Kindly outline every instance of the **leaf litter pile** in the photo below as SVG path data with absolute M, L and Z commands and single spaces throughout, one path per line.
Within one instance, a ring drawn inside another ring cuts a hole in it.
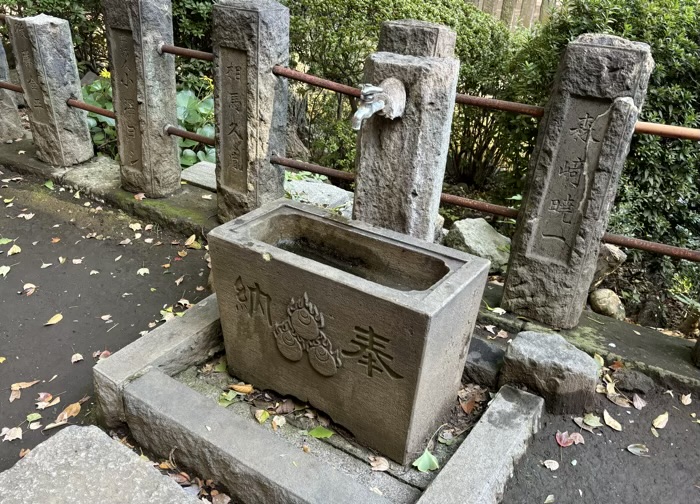
M 92 366 L 159 325 L 184 314 L 207 295 L 208 254 L 201 236 L 179 236 L 165 231 L 155 224 L 144 222 L 103 206 L 79 193 L 52 183 L 36 183 L 28 178 L 9 173 L 4 168 L 0 170 L 0 299 L 2 314 L 0 328 L 0 431 L 0 472 L 31 452 L 32 448 L 65 425 L 93 423 Z
M 514 477 L 508 482 L 503 502 L 519 504 L 533 503 L 604 502 L 628 503 L 647 502 L 700 502 L 700 430 L 700 408 L 692 394 L 681 391 L 653 389 L 644 394 L 636 385 L 617 378 L 616 374 L 625 368 L 623 361 L 614 361 L 607 366 L 599 355 L 594 355 L 600 369 L 596 407 L 581 416 L 544 414 L 542 426 L 525 456 L 516 466 Z
M 225 357 L 219 357 L 196 369 L 196 377 L 192 369 L 184 372 L 180 380 L 190 384 L 193 377 L 219 389 L 217 403 L 224 408 L 235 406 L 238 414 L 242 413 L 265 428 L 282 435 L 284 430 L 298 434 L 292 437 L 302 452 L 312 454 L 318 450 L 316 443 L 326 442 L 342 450 L 347 450 L 348 443 L 355 447 L 349 453 L 356 456 L 362 452 L 373 453 L 356 442 L 351 433 L 339 425 L 333 423 L 330 418 L 310 405 L 292 398 L 278 395 L 270 391 L 257 389 L 253 384 L 242 382 L 228 374 Z M 484 412 L 492 396 L 488 390 L 474 384 L 466 383 L 456 394 L 454 407 L 445 421 L 434 433 L 420 456 L 410 464 L 411 469 L 423 473 L 429 473 L 443 466 Z M 366 456 L 367 471 L 387 471 L 393 475 L 405 473 L 407 469 L 375 453 Z

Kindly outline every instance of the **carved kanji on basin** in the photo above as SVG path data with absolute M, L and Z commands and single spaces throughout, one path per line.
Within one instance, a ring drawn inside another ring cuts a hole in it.
M 362 442 L 403 464 L 422 450 L 444 414 L 454 405 L 488 269 L 488 261 L 357 221 L 338 221 L 317 208 L 282 200 L 274 202 L 219 227 L 208 235 L 229 367 L 234 375 L 260 387 L 306 400 L 352 432 Z

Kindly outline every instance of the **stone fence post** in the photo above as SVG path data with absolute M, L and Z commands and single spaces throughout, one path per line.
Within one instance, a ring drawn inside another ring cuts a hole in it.
M 37 16 L 21 18 L 7 17 L 6 21 L 10 29 L 11 39 L 21 83 L 24 93 L 38 159 L 55 166 L 69 166 L 83 162 L 93 157 L 93 146 L 87 122 L 87 112 L 66 105 L 69 98 L 81 98 L 80 81 L 68 21 L 42 14 Z
M 616 194 L 619 179 L 646 91 L 653 64 L 649 46 L 609 35 L 587 34 L 570 43 L 561 60 L 552 97 L 547 105 L 530 165 L 528 181 L 511 247 L 510 261 L 501 306 L 507 310 L 559 328 L 575 327 L 583 310 L 595 269 L 601 241 Z
M 453 31 L 441 25 L 411 20 L 383 22 L 378 50 L 368 58 L 365 65 L 365 82 L 378 85 L 386 79 L 395 78 L 405 87 L 405 109 L 401 117 L 390 119 L 376 114 L 362 124 L 358 137 L 357 174 L 353 218 L 429 241 L 434 240 L 440 200 L 449 144 L 459 68 L 459 61 L 453 57 L 456 37 Z
M 15 140 L 24 136 L 24 130 L 21 123 L 13 91 L 0 89 L 0 142 Z M 9 68 L 4 47 L 0 42 L 0 81 L 10 82 Z
M 284 196 L 284 169 L 270 163 L 271 154 L 284 156 L 286 142 L 287 110 L 287 81 L 272 74 L 273 65 L 288 65 L 289 45 L 289 12 L 285 6 L 270 0 L 220 0 L 213 8 L 213 38 L 215 61 L 215 97 L 217 161 L 216 170 L 219 219 L 224 222 L 266 203 Z
M 103 0 L 103 4 L 111 66 L 114 106 L 117 117 L 117 130 L 120 160 L 122 185 L 126 191 L 145 194 L 149 199 L 167 196 L 179 190 L 181 169 L 178 155 L 177 140 L 165 132 L 166 126 L 177 126 L 175 60 L 173 55 L 159 53 L 160 44 L 173 44 L 171 0 Z

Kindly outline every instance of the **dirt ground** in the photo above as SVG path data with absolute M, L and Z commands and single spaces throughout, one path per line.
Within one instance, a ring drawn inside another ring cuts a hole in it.
M 184 247 L 187 236 L 179 236 L 133 218 L 57 186 L 50 190 L 42 181 L 13 178 L 17 175 L 0 168 L 0 231 L 0 241 L 13 240 L 0 246 L 0 269 L 0 283 L 0 429 L 21 427 L 23 438 L 0 442 L 0 472 L 17 462 L 21 449 L 30 449 L 60 429 L 42 431 L 69 405 L 89 396 L 76 417 L 69 418 L 69 423 L 89 423 L 94 410 L 92 367 L 96 362 L 95 352 L 115 352 L 167 318 L 187 309 L 177 302 L 184 299 L 193 305 L 211 293 L 206 288 L 208 269 L 204 256 L 206 251 Z M 42 411 L 36 408 L 38 394 L 44 392 L 60 398 L 59 403 Z M 21 397 L 9 403 L 13 383 L 40 381 L 21 391 Z M 42 429 L 30 430 L 27 415 L 40 413 Z M 58 313 L 63 317 L 56 325 L 44 325 Z M 81 354 L 82 360 L 72 364 L 73 354 Z M 31 286 L 25 291 L 26 283 L 36 286 L 30 296 Z M 22 251 L 10 254 L 15 244 Z
M 603 421 L 603 409 L 607 410 L 623 427 L 620 433 L 605 425 L 595 428 L 595 434 L 580 430 L 569 416 L 544 415 L 541 431 L 536 436 L 526 455 L 516 466 L 513 478 L 508 482 L 503 500 L 503 504 L 533 504 L 549 502 L 560 504 L 577 503 L 607 503 L 626 504 L 649 503 L 670 503 L 687 504 L 700 502 L 700 424 L 694 422 L 700 418 L 700 398 L 692 398 L 692 403 L 686 406 L 680 402 L 678 390 L 672 396 L 656 389 L 642 397 L 649 404 L 641 410 L 620 408 L 600 393 L 594 413 Z M 556 431 L 581 432 L 586 443 L 560 448 L 555 439 Z M 653 420 L 666 412 L 670 415 L 666 427 L 657 430 L 659 437 L 655 437 L 651 431 Z M 645 444 L 649 451 L 647 457 L 635 456 L 627 450 L 628 445 Z M 542 465 L 544 460 L 556 460 L 560 465 L 558 470 L 551 471 Z M 555 500 L 546 501 L 551 494 Z

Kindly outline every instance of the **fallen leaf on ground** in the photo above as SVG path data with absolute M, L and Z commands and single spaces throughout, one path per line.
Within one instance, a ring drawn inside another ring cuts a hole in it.
M 84 258 L 75 258 L 73 259 L 72 260 L 72 264 L 77 265 L 82 264 L 82 262 Z
M 135 200 L 140 201 L 146 198 L 146 197 L 144 193 L 137 193 L 139 194 L 135 194 L 134 197 Z
M 497 338 L 507 339 L 509 337 L 508 333 L 504 330 L 500 330 L 496 335 Z
M 331 437 L 334 433 L 334 432 L 322 426 L 318 426 L 308 432 L 310 436 L 318 439 L 327 438 Z
M 555 471 L 559 468 L 559 464 L 557 461 L 553 460 L 545 460 L 542 465 L 551 471 Z
M 388 460 L 386 458 L 378 456 L 368 456 L 372 470 L 373 471 L 387 471 L 390 467 Z
M 557 431 L 555 438 L 558 444 L 562 447 L 567 447 L 571 446 L 574 442 L 575 441 L 569 437 L 568 431 L 563 432 Z
M 484 329 L 492 334 L 495 334 L 495 325 L 488 325 L 484 326 Z
M 256 411 L 255 409 L 254 415 L 257 421 L 261 424 L 265 423 L 265 421 L 269 418 L 270 414 L 265 410 L 261 409 L 257 409 Z
M 411 464 L 421 472 L 427 472 L 439 469 L 439 464 L 437 460 L 433 454 L 426 448 L 422 455 Z
M 97 270 L 91 270 L 89 274 L 91 276 L 99 274 L 99 271 Z
M 10 266 L 6 266 L 2 265 L 4 266 L 0 266 L 0 276 L 5 277 L 10 271 L 11 267 Z
M 253 386 L 250 384 L 239 383 L 241 384 L 233 384 L 229 385 L 229 389 L 230 389 L 242 394 L 249 394 L 253 392 Z
M 61 256 L 59 258 L 59 262 L 60 264 L 64 264 L 66 260 L 66 258 Z
M 80 403 L 76 402 L 77 403 L 72 403 L 67 406 L 58 416 L 56 420 L 56 423 L 66 422 L 69 418 L 77 416 L 80 412 L 81 408 Z
M 21 427 L 15 427 L 11 429 L 4 428 L 0 434 L 4 435 L 2 441 L 12 441 L 18 439 L 22 440 L 22 431 Z
M 62 421 L 64 422 L 56 422 L 48 424 L 43 430 L 44 431 L 50 430 L 64 425 L 67 425 L 68 422 L 66 421 Z
M 142 230 L 142 227 L 140 223 L 132 223 L 127 226 L 134 232 Z
M 193 244 L 196 240 L 196 236 L 197 235 L 193 234 L 185 241 L 184 245 L 187 247 Z
M 137 270 L 137 275 L 142 276 L 144 276 L 150 274 L 150 272 L 148 268 L 139 268 L 141 269 Z
M 691 396 L 691 394 L 687 394 L 681 396 L 680 400 L 683 405 L 690 405 L 692 401 Z
M 8 257 L 9 256 L 21 253 L 21 249 L 22 250 L 18 245 L 14 244 L 9 250 L 7 253 Z
M 51 243 L 54 244 L 58 243 L 62 240 L 61 239 L 60 237 L 54 237 L 51 239 Z
M 638 410 L 640 410 L 647 405 L 647 402 L 643 399 L 637 394 L 634 394 L 633 399 L 633 403 L 634 407 Z
M 76 353 L 72 355 L 71 359 L 71 363 L 73 363 L 73 364 L 78 362 L 83 361 L 83 357 L 80 353 Z
M 30 430 L 36 430 L 41 428 L 43 426 L 39 423 L 41 422 L 33 422 L 28 425 Z
M 38 413 L 31 413 L 27 415 L 26 419 L 28 423 L 31 423 L 36 421 L 42 418 L 42 415 Z
M 660 429 L 664 429 L 667 424 L 669 417 L 669 416 L 668 412 L 665 412 L 654 419 L 652 423 L 655 428 Z
M 631 453 L 637 456 L 645 457 L 649 457 L 648 452 L 649 454 L 649 449 L 643 444 L 632 444 L 627 447 L 627 450 Z
M 60 322 L 63 318 L 63 316 L 59 313 L 50 318 L 44 325 L 45 326 L 58 324 L 56 323 Z
M 604 410 L 603 417 L 606 424 L 607 425 L 611 428 L 617 431 L 622 431 L 622 427 L 620 423 L 611 416 L 607 411 L 608 410 Z
M 650 428 L 651 432 L 654 437 L 658 438 L 659 436 L 659 434 L 657 430 L 653 427 Z
M 553 494 L 551 494 L 547 496 L 544 502 L 544 504 L 553 504 L 555 503 L 555 499 Z
M 22 458 L 23 458 L 31 452 L 31 451 L 32 450 L 23 448 L 23 449 L 20 450 L 19 457 Z
M 0 364 L 4 363 L 6 361 L 6 357 L 2 356 L 0 356 Z
M 176 285 L 180 286 L 179 285 L 184 281 L 184 276 L 182 276 L 175 280 Z
M 570 434 L 569 438 L 573 440 L 575 445 L 581 444 L 585 444 L 584 438 L 583 437 L 580 433 L 574 432 Z
M 52 263 L 43 263 L 43 260 L 42 262 L 41 269 L 44 269 L 49 267 L 52 266 Z
M 100 316 L 101 320 L 106 321 L 111 319 L 111 315 L 109 314 L 105 314 L 107 315 Z
M 286 424 L 286 419 L 282 416 L 277 415 L 273 417 L 272 423 L 272 427 L 274 431 L 275 431 Z
M 37 286 L 31 283 L 26 283 L 23 287 L 23 291 L 20 293 L 25 295 L 28 297 L 35 293 Z
M 600 417 L 592 413 L 589 413 L 584 416 L 583 421 L 585 424 L 589 426 L 594 428 L 597 427 L 602 427 L 603 424 L 600 421 Z
M 663 392 L 663 394 L 667 394 L 671 396 L 673 399 L 674 395 L 674 394 L 672 390 L 667 390 Z

